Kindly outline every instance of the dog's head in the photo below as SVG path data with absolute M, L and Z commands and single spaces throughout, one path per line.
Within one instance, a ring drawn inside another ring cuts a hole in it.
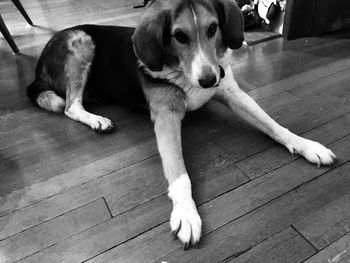
M 234 0 L 153 0 L 146 10 L 133 36 L 134 51 L 139 60 L 151 71 L 162 71 L 164 64 L 176 70 L 182 71 L 187 79 L 192 85 L 207 88 L 216 86 L 224 75 L 224 71 L 220 64 L 220 59 L 228 48 L 235 49 L 240 48 L 243 42 L 243 19 L 241 11 Z

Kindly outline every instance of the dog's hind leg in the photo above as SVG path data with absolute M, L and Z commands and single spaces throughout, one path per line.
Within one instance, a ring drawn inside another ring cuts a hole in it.
M 104 117 L 87 112 L 82 105 L 84 88 L 86 84 L 89 72 L 94 55 L 94 44 L 90 36 L 81 31 L 71 31 L 67 42 L 70 53 L 68 54 L 65 66 L 65 70 L 67 78 L 65 115 L 72 119 L 83 123 L 89 126 L 94 130 L 98 132 L 107 132 L 113 129 L 112 121 Z

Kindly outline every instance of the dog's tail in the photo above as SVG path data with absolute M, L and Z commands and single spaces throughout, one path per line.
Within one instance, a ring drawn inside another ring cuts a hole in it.
M 49 111 L 56 112 L 63 112 L 63 111 L 65 107 L 65 100 L 61 97 L 56 94 L 50 87 L 48 83 L 42 80 L 35 79 L 28 87 L 27 90 L 27 95 L 33 104 Z

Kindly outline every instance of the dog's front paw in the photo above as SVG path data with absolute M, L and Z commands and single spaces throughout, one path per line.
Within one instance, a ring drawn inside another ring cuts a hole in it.
M 92 115 L 90 121 L 90 126 L 95 132 L 102 133 L 106 133 L 111 131 L 114 127 L 112 123 L 112 121 L 107 118 L 100 116 L 96 115 Z
M 196 207 L 195 203 L 192 198 L 191 183 L 187 174 L 181 174 L 169 187 L 169 196 L 173 203 L 173 210 L 171 214 L 170 221 L 170 225 L 173 235 L 179 238 L 184 245 L 185 251 L 189 246 L 191 244 L 197 247 L 201 234 L 201 227 L 202 223 Z
M 302 156 L 307 160 L 312 163 L 317 164 L 318 168 L 322 165 L 332 165 L 336 160 L 336 156 L 332 151 L 321 144 L 317 142 L 310 140 L 297 136 L 292 141 L 292 142 L 287 145 L 286 146 L 292 154 L 296 153 Z
M 174 236 L 178 238 L 184 245 L 184 250 L 188 249 L 189 245 L 198 246 L 201 233 L 201 229 L 202 223 L 194 202 L 191 198 L 190 200 L 184 200 L 180 202 L 175 203 L 171 214 L 170 223 L 171 229 Z

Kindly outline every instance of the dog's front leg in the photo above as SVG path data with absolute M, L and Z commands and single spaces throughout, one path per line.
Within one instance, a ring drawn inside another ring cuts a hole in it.
M 170 226 L 173 234 L 179 238 L 184 245 L 184 249 L 188 248 L 190 244 L 197 245 L 199 241 L 201 233 L 201 220 L 194 201 L 192 198 L 191 183 L 185 167 L 182 154 L 181 139 L 181 121 L 185 112 L 183 107 L 175 105 L 161 105 L 157 103 L 153 106 L 151 102 L 151 116 L 154 123 L 154 128 L 156 136 L 158 148 L 162 161 L 165 176 L 169 183 L 168 194 L 173 203 L 173 208 L 170 219 Z
M 278 142 L 285 146 L 292 154 L 296 153 L 306 158 L 309 162 L 317 164 L 318 166 L 323 165 L 331 165 L 334 161 L 336 157 L 333 152 L 319 143 L 301 137 L 291 132 L 277 123 L 270 117 L 258 106 L 256 102 L 243 91 L 239 87 L 233 76 L 232 70 L 229 66 L 226 70 L 226 76 L 217 90 L 217 98 L 247 121 L 264 132 Z

